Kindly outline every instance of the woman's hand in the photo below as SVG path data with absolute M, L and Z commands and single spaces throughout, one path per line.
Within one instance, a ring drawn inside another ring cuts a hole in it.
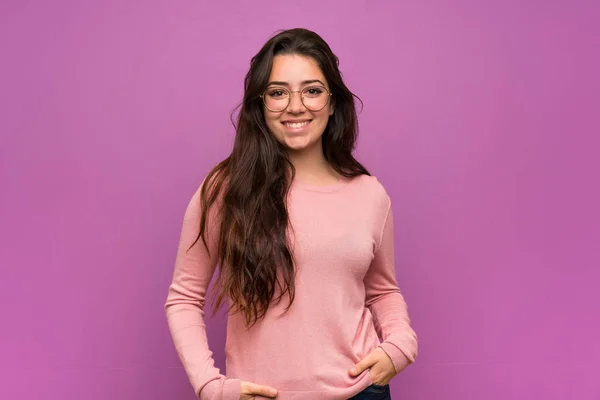
M 276 389 L 266 386 L 256 384 L 251 382 L 245 381 L 241 381 L 241 393 L 240 400 L 250 400 L 255 399 L 255 396 L 259 395 L 265 397 L 274 398 L 277 394 Z
M 378 347 L 351 368 L 349 371 L 351 376 L 357 376 L 367 369 L 370 369 L 369 374 L 370 372 L 371 379 L 374 384 L 382 386 L 388 384 L 395 375 L 401 371 L 396 372 L 392 361 L 382 348 Z M 401 370 L 405 368 L 409 365 L 410 361 L 406 358 L 406 363 Z

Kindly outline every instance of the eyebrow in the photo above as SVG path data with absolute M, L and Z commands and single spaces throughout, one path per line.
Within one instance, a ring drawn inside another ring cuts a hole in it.
M 267 86 L 276 85 L 287 86 L 289 87 L 290 86 L 288 82 L 280 81 L 272 81 L 268 83 Z M 319 83 L 324 86 L 326 85 L 321 81 L 316 79 L 312 80 L 306 80 L 301 82 L 301 85 L 306 85 L 314 83 Z

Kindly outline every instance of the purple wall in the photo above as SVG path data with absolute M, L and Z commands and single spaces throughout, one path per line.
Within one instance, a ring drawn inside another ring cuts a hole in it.
M 242 81 L 252 55 L 276 29 L 303 26 L 320 32 L 339 56 L 347 84 L 364 100 L 358 156 L 387 188 L 395 204 L 399 280 L 407 299 L 421 348 L 419 362 L 392 381 L 394 399 L 443 400 L 558 399 L 600 399 L 600 217 L 599 162 L 600 58 L 599 4 L 592 1 L 390 1 L 216 2 L 151 0 L 121 1 L 2 1 L 0 8 L 0 313 L 0 399 L 100 400 L 109 399 L 194 399 L 173 347 L 163 311 L 184 209 L 193 191 L 210 168 L 228 154 L 234 134 L 228 116 L 241 97 Z M 218 365 L 223 367 L 224 318 L 209 320 L 210 340 Z

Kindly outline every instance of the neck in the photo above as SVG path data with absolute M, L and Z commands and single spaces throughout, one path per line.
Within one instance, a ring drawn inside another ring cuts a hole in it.
M 288 156 L 296 171 L 295 179 L 302 182 L 310 184 L 329 184 L 336 181 L 340 178 L 339 174 L 332 167 L 323 154 L 321 142 L 319 142 L 310 148 L 299 151 L 292 151 L 288 152 Z

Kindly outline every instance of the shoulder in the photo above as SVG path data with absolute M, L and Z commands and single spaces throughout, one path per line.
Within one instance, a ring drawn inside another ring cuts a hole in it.
M 192 196 L 192 201 L 198 202 L 202 202 L 202 200 L 209 200 L 210 204 L 217 204 L 220 206 L 223 200 L 223 196 L 228 182 L 228 178 L 218 173 L 211 173 L 204 176 L 200 184 L 196 184 L 194 192 Z
M 363 174 L 351 179 L 357 195 L 361 197 L 363 201 L 374 204 L 379 207 L 387 209 L 390 206 L 391 200 L 385 188 L 376 176 Z
M 195 184 L 188 202 L 186 212 L 186 218 L 200 220 L 204 211 L 206 214 L 207 222 L 212 225 L 216 223 L 220 220 L 221 210 L 223 203 L 223 185 L 219 186 L 214 177 L 208 175 L 203 177 L 200 183 Z
M 205 176 L 199 184 L 194 184 L 191 196 L 188 196 L 189 200 L 188 207 L 188 211 L 190 208 L 197 212 L 198 212 L 201 207 L 201 197 L 203 188 L 207 185 L 206 178 Z

